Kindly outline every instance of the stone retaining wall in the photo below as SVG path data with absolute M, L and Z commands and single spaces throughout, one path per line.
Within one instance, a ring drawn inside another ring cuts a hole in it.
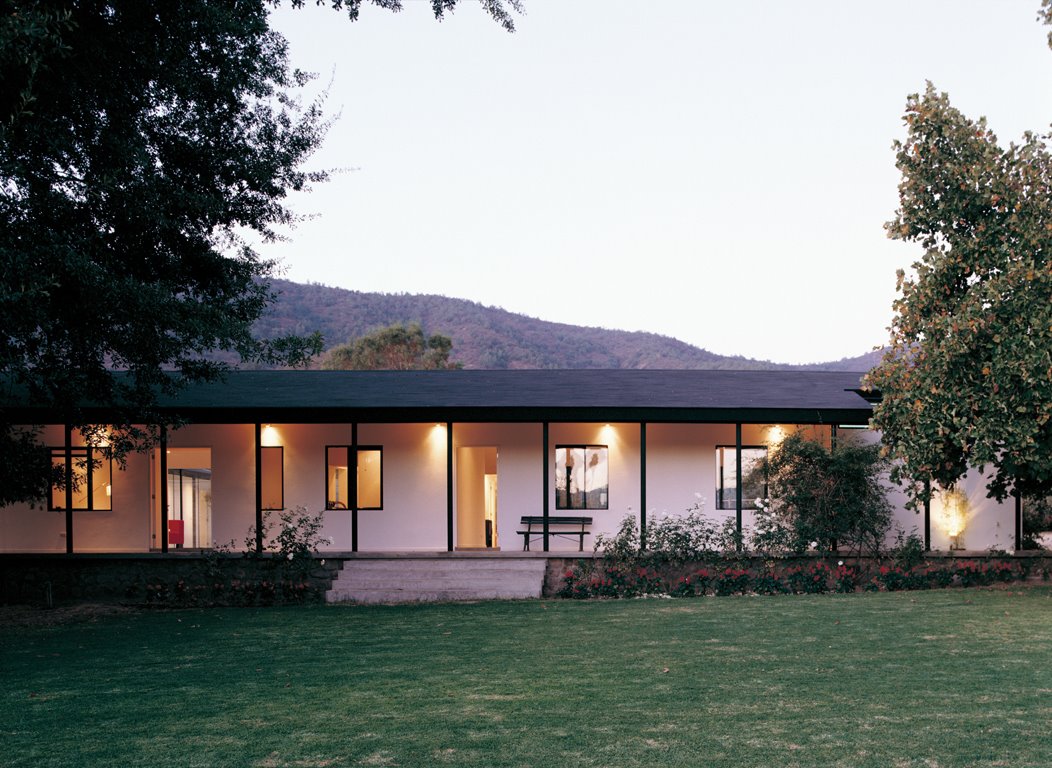
M 153 554 L 60 555 L 9 554 L 0 556 L 0 604 L 55 605 L 89 601 L 98 602 L 188 604 L 264 604 L 280 602 L 301 602 L 322 599 L 342 565 L 341 559 L 314 559 L 306 578 L 283 583 L 280 562 L 268 555 L 247 558 L 239 554 L 201 553 Z

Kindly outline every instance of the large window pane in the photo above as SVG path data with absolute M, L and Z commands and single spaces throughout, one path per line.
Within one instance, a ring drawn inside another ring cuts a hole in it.
M 358 463 L 357 467 L 358 489 L 357 497 L 359 509 L 382 509 L 382 451 L 378 448 L 363 448 L 358 450 Z
M 360 447 L 356 449 L 346 446 L 328 446 L 326 450 L 326 509 L 346 509 L 352 507 L 351 498 L 355 495 L 356 501 L 355 508 L 364 510 L 383 509 L 383 495 L 382 448 L 377 446 Z M 356 463 L 349 463 L 348 458 L 356 455 Z M 357 482 L 352 483 L 352 471 Z
M 574 509 L 608 509 L 608 450 L 607 446 L 556 446 L 556 508 L 565 510 Z
M 283 495 L 283 447 L 266 446 L 261 448 L 261 462 L 262 510 L 280 510 L 284 508 Z
M 87 511 L 110 511 L 112 491 L 112 460 L 109 450 L 104 448 L 74 447 L 71 451 L 72 461 L 73 509 Z M 49 498 L 49 509 L 56 510 L 66 509 L 66 493 L 64 485 L 66 474 L 66 449 L 53 447 L 50 451 L 52 465 L 57 475 L 63 478 L 62 484 L 53 485 Z
M 742 448 L 741 460 L 743 481 L 742 490 L 742 509 L 756 509 L 756 498 L 763 498 L 767 496 L 766 479 L 762 470 L 762 464 L 767 454 L 767 448 L 762 446 L 748 446 Z M 717 470 L 718 476 L 717 509 L 736 509 L 736 490 L 738 485 L 737 468 L 737 448 L 723 446 L 717 448 Z
M 327 463 L 326 474 L 327 478 L 326 509 L 345 509 L 349 508 L 348 469 L 348 459 L 349 449 L 345 447 L 331 447 L 326 448 Z

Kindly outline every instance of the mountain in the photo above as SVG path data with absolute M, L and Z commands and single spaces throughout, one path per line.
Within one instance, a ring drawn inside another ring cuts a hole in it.
M 427 334 L 441 333 L 453 339 L 453 358 L 467 368 L 505 369 L 509 368 L 758 369 L 868 370 L 879 358 L 879 351 L 822 364 L 791 365 L 716 354 L 666 336 L 642 332 L 630 332 L 549 322 L 464 300 L 430 295 L 364 293 L 312 283 L 304 284 L 275 279 L 272 286 L 280 298 L 255 325 L 256 336 L 266 339 L 289 333 L 308 334 L 317 330 L 323 334 L 327 348 L 393 323 L 419 323 Z

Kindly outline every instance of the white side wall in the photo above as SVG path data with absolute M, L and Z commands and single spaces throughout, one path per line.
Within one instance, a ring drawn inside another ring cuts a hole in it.
M 253 425 L 190 425 L 169 432 L 168 443 L 171 448 L 207 448 L 211 449 L 212 491 L 212 541 L 219 544 L 228 544 L 232 541 L 235 549 L 243 549 L 245 540 L 255 522 L 255 461 Z M 159 541 L 152 545 L 159 548 Z
M 540 424 L 479 424 L 459 423 L 454 425 L 453 437 L 455 447 L 496 447 L 498 452 L 497 461 L 498 486 L 497 497 L 497 538 L 501 551 L 514 551 L 522 548 L 522 537 L 517 534 L 520 518 L 525 515 L 541 515 L 543 502 L 542 493 L 542 428 Z
M 149 550 L 150 516 L 149 458 L 141 453 L 128 456 L 126 468 L 122 471 L 117 463 L 113 463 L 111 511 L 73 511 L 74 549 L 78 552 L 144 552 Z M 65 511 L 48 511 L 46 501 L 34 508 L 24 504 L 0 507 L 0 551 L 41 552 L 66 552 Z M 64 428 L 60 425 L 45 426 L 42 436 L 44 446 L 61 447 L 64 443 Z M 73 436 L 73 446 L 85 445 L 76 431 Z
M 606 445 L 609 449 L 609 496 L 607 509 L 588 511 L 594 522 L 583 546 L 590 551 L 597 533 L 614 534 L 624 516 L 640 514 L 640 426 L 635 423 L 551 423 L 548 456 L 543 458 L 541 424 L 457 424 L 453 426 L 454 457 L 457 447 L 493 447 L 497 449 L 498 497 L 497 536 L 502 551 L 521 550 L 519 518 L 543 513 L 543 466 L 549 474 L 548 502 L 551 515 L 556 515 L 555 454 L 558 445 Z M 359 551 L 444 551 L 447 545 L 446 426 L 432 423 L 415 424 L 361 424 L 358 430 L 358 445 L 383 448 L 383 509 L 358 511 Z M 647 428 L 647 519 L 684 513 L 702 498 L 704 514 L 717 523 L 734 518 L 735 510 L 717 510 L 717 446 L 735 445 L 735 425 L 649 424 Z M 212 462 L 212 540 L 241 548 L 255 518 L 255 467 L 253 425 L 190 425 L 169 434 L 170 447 L 209 448 Z M 148 455 L 132 454 L 124 471 L 114 465 L 112 511 L 74 511 L 74 547 L 77 552 L 143 552 L 156 547 L 157 503 L 151 496 L 159 473 Z M 303 507 L 315 513 L 325 508 L 325 446 L 351 444 L 351 425 L 273 424 L 262 430 L 262 444 L 284 446 L 284 501 L 286 508 Z M 969 550 L 1013 549 L 1015 507 L 1011 499 L 1000 505 L 985 496 L 985 478 L 975 471 L 962 483 L 965 499 L 960 545 Z M 0 508 L 0 551 L 65 552 L 65 513 L 20 504 Z M 351 511 L 327 510 L 323 535 L 333 538 L 331 550 L 344 551 L 351 549 Z M 787 425 L 743 425 L 742 442 L 746 445 L 770 445 L 795 427 Z M 905 509 L 902 490 L 891 489 L 897 528 L 923 534 L 923 516 Z M 952 537 L 939 500 L 932 504 L 931 543 L 935 550 L 949 549 Z M 60 446 L 63 440 L 62 426 L 49 426 L 44 433 L 45 445 Z M 549 542 L 552 551 L 577 551 L 577 541 L 555 537 Z M 815 436 L 828 441 L 828 427 L 805 427 Z M 753 526 L 753 512 L 745 509 L 742 524 Z

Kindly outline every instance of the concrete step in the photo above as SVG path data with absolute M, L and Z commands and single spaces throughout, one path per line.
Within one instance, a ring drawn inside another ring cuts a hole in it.
M 546 560 L 541 558 L 408 558 L 348 560 L 325 596 L 327 602 L 379 603 L 448 601 L 490 599 L 527 599 L 540 597 L 546 568 Z

